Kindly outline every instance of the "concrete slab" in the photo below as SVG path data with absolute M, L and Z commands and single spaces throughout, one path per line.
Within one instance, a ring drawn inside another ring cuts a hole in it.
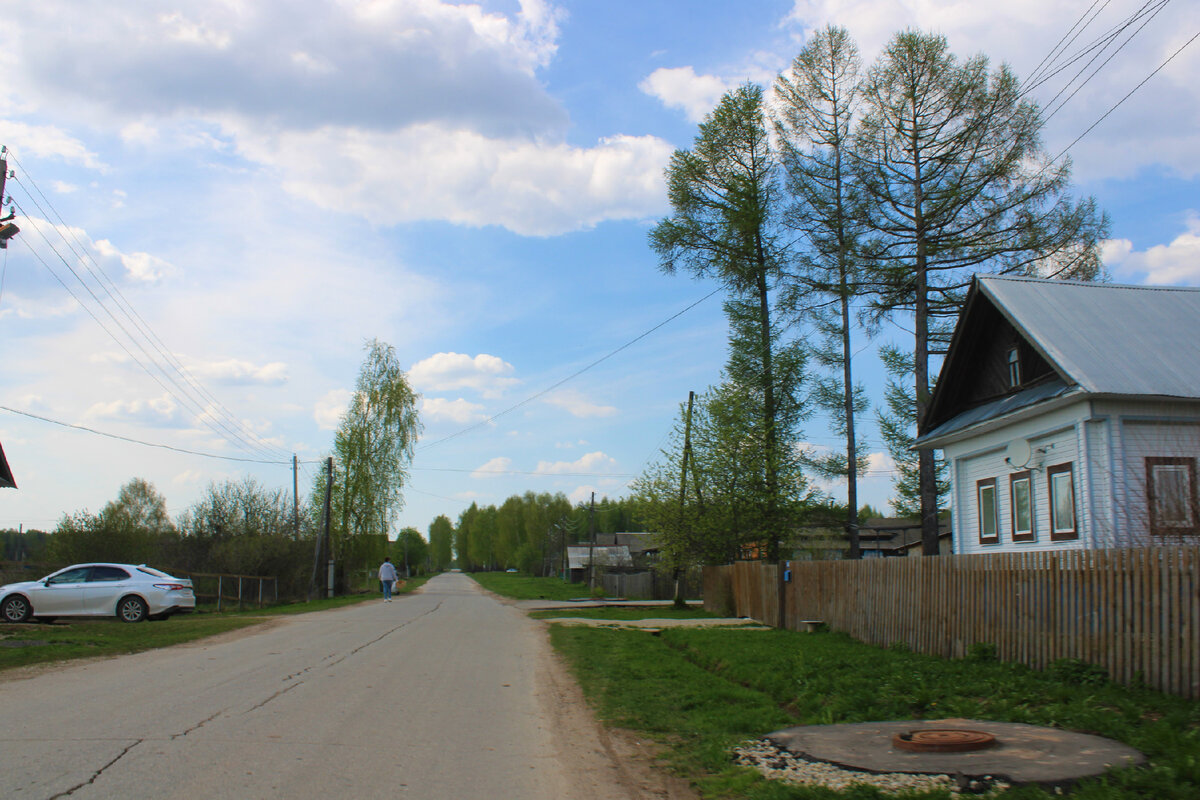
M 1099 775 L 1111 767 L 1137 765 L 1146 762 L 1145 756 L 1134 748 L 1099 736 L 1033 725 L 963 719 L 942 719 L 793 727 L 769 734 L 766 738 L 781 747 L 800 756 L 853 769 L 874 772 L 936 773 L 980 778 L 987 776 L 1004 778 L 1010 782 L 1067 785 L 1083 778 Z M 989 733 L 996 738 L 996 744 L 987 749 L 960 753 L 922 753 L 905 751 L 892 746 L 894 734 L 927 729 L 964 729 Z

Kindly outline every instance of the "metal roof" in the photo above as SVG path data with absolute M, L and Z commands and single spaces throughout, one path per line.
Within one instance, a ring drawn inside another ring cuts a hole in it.
M 1200 288 L 1142 286 L 990 276 L 978 276 L 980 290 L 1059 372 L 1088 393 L 1200 398 Z

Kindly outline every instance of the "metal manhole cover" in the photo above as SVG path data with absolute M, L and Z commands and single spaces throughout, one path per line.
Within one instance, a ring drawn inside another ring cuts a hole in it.
M 893 734 L 892 743 L 896 748 L 912 752 L 946 753 L 951 752 L 968 752 L 985 749 L 995 744 L 995 737 L 991 734 L 982 731 L 957 729 L 923 729 Z

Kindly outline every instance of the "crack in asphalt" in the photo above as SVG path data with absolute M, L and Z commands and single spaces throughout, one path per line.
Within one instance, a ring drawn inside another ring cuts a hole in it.
M 335 666 L 350 657 L 377 643 L 414 622 L 439 610 L 443 602 L 439 601 L 434 607 L 408 620 L 385 631 L 378 636 L 352 649 L 331 661 L 332 655 L 323 658 L 324 666 Z M 98 769 L 86 780 L 51 797 L 50 800 L 69 797 L 81 789 L 94 784 L 104 773 L 120 761 L 132 750 L 147 740 L 141 738 L 132 742 L 113 758 Z M 301 686 L 305 682 L 299 677 L 321 665 L 313 665 L 283 678 L 284 682 L 295 681 L 292 685 L 285 687 L 242 712 L 248 714 L 260 709 L 272 701 Z M 230 709 L 224 708 L 179 733 L 171 734 L 168 738 L 173 741 L 189 735 L 226 713 Z
M 242 712 L 244 714 L 248 714 L 260 709 L 277 698 L 301 686 L 304 682 L 298 682 L 276 692 L 269 697 L 254 705 Z
M 119 761 L 135 747 L 144 742 L 146 739 L 137 739 L 126 747 L 112 759 L 95 771 L 89 779 L 51 797 L 50 800 L 58 800 L 58 798 L 68 797 L 83 788 L 94 783 L 103 773 Z
M 334 660 L 329 662 L 326 666 L 335 666 L 348 658 L 377 643 L 389 636 L 426 616 L 434 613 L 439 610 L 444 601 L 439 601 L 434 607 L 386 631 L 374 639 L 370 640 L 347 652 Z M 326 656 L 327 659 L 334 656 Z
M 182 733 L 171 734 L 169 738 L 172 741 L 176 739 L 181 738 L 197 730 L 218 717 L 225 713 L 226 709 L 221 709 L 207 718 L 202 720 L 181 732 Z

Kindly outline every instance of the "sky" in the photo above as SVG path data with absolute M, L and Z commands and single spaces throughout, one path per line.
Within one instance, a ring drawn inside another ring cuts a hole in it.
M 398 524 L 426 532 L 432 519 L 529 491 L 565 493 L 573 502 L 627 495 L 629 482 L 658 458 L 686 396 L 719 382 L 727 334 L 716 284 L 661 273 L 646 234 L 669 210 L 662 173 L 674 149 L 691 147 L 699 123 L 726 91 L 750 80 L 768 87 L 819 26 L 847 26 L 869 63 L 894 32 L 911 27 L 943 34 L 961 58 L 982 52 L 1028 79 L 1059 44 L 1073 57 L 1142 8 L 1142 0 L 978 3 L 937 0 L 702 0 L 454 3 L 424 0 L 167 1 L 9 0 L 0 36 L 0 130 L 19 233 L 0 257 L 0 441 L 20 488 L 0 491 L 0 527 L 52 530 L 65 513 L 97 512 L 135 476 L 152 481 L 176 517 L 215 483 L 251 476 L 266 488 L 291 491 L 294 453 L 303 496 L 320 470 L 370 339 L 391 343 L 417 393 L 423 426 Z M 1093 195 L 1112 218 L 1103 258 L 1111 278 L 1120 283 L 1200 285 L 1200 25 L 1200 4 L 1156 0 L 1105 49 L 1092 51 L 1029 91 L 1046 112 L 1045 149 L 1071 157 L 1077 193 Z M 866 423 L 872 469 L 860 485 L 860 499 L 884 510 L 891 496 L 892 470 L 870 416 Z M 875 342 L 862 341 L 856 366 L 876 406 L 883 390 Z M 811 447 L 838 445 L 825 423 L 813 418 L 804 430 Z

